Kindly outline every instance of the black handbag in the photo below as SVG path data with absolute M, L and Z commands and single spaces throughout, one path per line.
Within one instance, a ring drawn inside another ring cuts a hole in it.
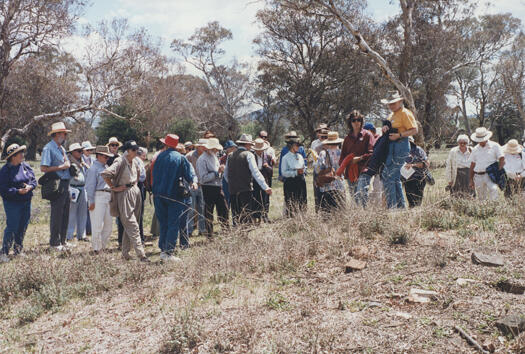
M 176 197 L 179 199 L 185 199 L 190 197 L 191 193 L 189 189 L 185 183 L 184 184 L 183 171 L 184 166 L 181 159 L 181 166 L 179 167 L 179 171 L 182 172 L 176 181 Z
M 53 201 L 59 197 L 60 193 L 59 187 L 60 183 L 60 178 L 56 172 L 47 172 L 43 176 L 39 178 L 38 182 L 42 187 L 41 189 L 42 199 Z

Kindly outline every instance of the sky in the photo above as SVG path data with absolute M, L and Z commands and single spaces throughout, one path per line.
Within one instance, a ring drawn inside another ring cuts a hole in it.
M 169 45 L 174 38 L 185 39 L 191 35 L 196 28 L 204 26 L 209 22 L 217 20 L 222 26 L 231 30 L 233 34 L 233 40 L 225 43 L 224 48 L 230 57 L 235 57 L 241 61 L 252 61 L 256 55 L 252 41 L 261 31 L 255 20 L 256 12 L 265 6 L 262 0 L 148 0 L 91 0 L 92 4 L 87 9 L 80 21 L 95 24 L 101 20 L 110 20 L 115 17 L 127 18 L 132 26 L 145 27 L 152 36 L 161 38 L 165 54 L 170 54 Z M 493 0 L 498 5 L 488 8 L 482 6 L 480 13 L 510 12 L 525 24 L 525 0 Z M 369 6 L 368 10 L 374 19 L 381 21 L 399 12 L 398 2 L 389 0 L 368 0 Z

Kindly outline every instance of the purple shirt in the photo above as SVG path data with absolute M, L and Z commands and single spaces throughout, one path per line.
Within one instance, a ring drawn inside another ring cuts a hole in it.
M 32 186 L 34 191 L 37 185 L 37 182 L 33 171 L 29 164 L 23 161 L 20 165 L 16 166 L 6 163 L 0 170 L 0 194 L 3 199 L 10 201 L 27 201 L 31 199 L 33 195 L 33 190 L 24 195 L 18 194 L 18 189 L 23 189 L 25 184 Z

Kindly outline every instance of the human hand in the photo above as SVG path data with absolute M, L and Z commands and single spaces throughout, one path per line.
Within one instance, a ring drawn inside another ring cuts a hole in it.
M 364 157 L 360 156 L 358 157 L 354 157 L 352 161 L 352 164 L 356 164 L 360 162 L 363 158 Z
M 269 167 L 268 163 L 264 163 L 263 166 L 265 168 L 269 168 Z
M 382 131 L 384 135 L 389 129 L 389 127 L 385 125 L 385 126 L 382 127 Z
M 225 169 L 225 165 L 220 165 L 219 168 L 219 173 L 223 173 Z
M 93 203 L 89 205 L 89 211 L 93 211 L 95 208 L 95 204 Z
M 26 188 L 21 188 L 23 189 L 18 189 L 18 193 L 22 195 L 24 195 L 28 193 L 30 191 Z
M 198 184 L 196 183 L 192 183 L 191 186 L 192 191 L 193 190 L 197 190 L 198 188 Z
M 66 160 L 63 164 L 58 167 L 59 170 L 65 170 L 69 169 L 71 165 L 70 166 L 70 161 L 68 160 Z
M 269 188 L 266 190 L 265 191 L 268 195 L 272 195 L 272 190 L 273 189 Z
M 298 175 L 303 175 L 304 173 L 304 169 L 302 168 L 300 169 L 298 169 L 297 172 Z

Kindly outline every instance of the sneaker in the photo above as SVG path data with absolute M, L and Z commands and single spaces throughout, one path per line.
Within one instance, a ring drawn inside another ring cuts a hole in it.
M 182 263 L 182 260 L 178 257 L 172 255 L 168 255 L 167 258 L 164 259 L 164 261 L 169 262 L 178 263 Z
M 59 252 L 63 252 L 67 250 L 63 245 L 58 245 L 60 246 L 52 246 L 51 245 L 50 250 Z
M 161 260 L 165 260 L 169 255 L 167 253 L 163 252 L 160 253 L 160 258 Z
M 1 254 L 0 257 L 0 262 L 5 263 L 9 262 L 10 260 L 11 259 L 7 256 L 9 255 L 3 254 Z
M 70 242 L 66 241 L 64 245 L 66 248 L 75 248 L 76 246 L 76 245 Z

